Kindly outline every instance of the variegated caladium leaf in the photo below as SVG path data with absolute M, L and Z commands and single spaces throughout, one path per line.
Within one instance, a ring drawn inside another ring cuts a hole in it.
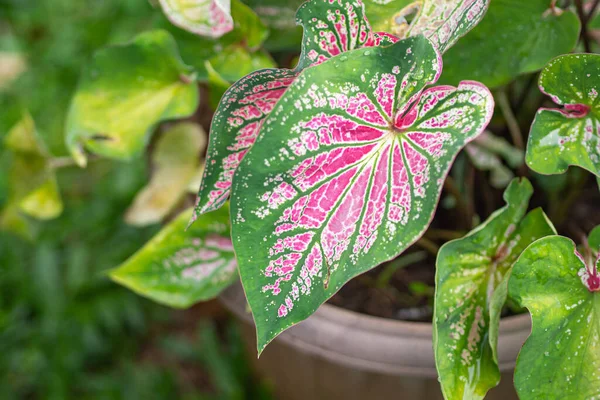
M 234 26 L 233 19 L 231 15 L 231 0 L 159 0 L 165 14 L 172 23 L 187 31 L 206 37 L 217 38 L 232 30 Z
M 102 156 L 120 159 L 130 159 L 140 154 L 148 141 L 149 132 L 156 123 L 165 120 L 190 116 L 197 108 L 199 94 L 193 70 L 183 63 L 179 55 L 176 42 L 168 32 L 160 30 L 141 33 L 131 43 L 108 47 L 97 52 L 84 70 L 73 98 L 67 119 L 66 134 L 67 145 L 73 157 L 79 165 L 85 166 L 87 159 L 84 148 Z
M 239 164 L 255 141 L 264 121 L 281 97 L 303 69 L 320 63 L 332 57 L 353 49 L 394 43 L 397 39 L 393 36 L 374 34 L 365 16 L 364 7 L 360 0 L 310 0 L 302 5 L 297 12 L 297 20 L 303 27 L 305 32 L 300 60 L 296 69 L 265 69 L 246 76 L 236 83 L 224 94 L 214 116 L 211 128 L 205 173 L 199 191 L 194 218 L 202 214 L 219 208 L 229 197 L 233 175 Z
M 217 212 L 199 219 L 195 225 L 186 230 L 186 226 L 193 211 L 189 209 L 180 214 L 177 218 L 165 227 L 140 250 L 120 266 L 110 272 L 111 278 L 141 295 L 163 304 L 179 308 L 188 307 L 200 301 L 212 299 L 237 279 L 237 266 L 230 237 L 228 206 Z
M 434 315 L 434 346 L 436 363 L 445 399 L 483 399 L 488 390 L 496 386 L 500 380 L 500 373 L 497 361 L 497 342 L 501 310 L 506 300 L 506 277 L 515 261 L 530 244 L 543 237 L 557 233 L 541 209 L 537 209 L 526 215 L 529 201 L 533 193 L 533 187 L 527 179 L 514 179 L 506 190 L 504 196 L 507 205 L 493 214 L 487 221 L 463 238 L 445 244 L 438 253 Z
M 581 25 L 579 19 L 573 11 L 558 9 L 552 0 L 493 0 L 482 22 L 444 55 L 444 72 L 440 82 L 453 84 L 465 78 L 478 80 L 490 87 L 498 87 L 508 83 L 520 75 L 540 70 L 554 57 L 570 52 L 577 44 Z
M 464 82 L 457 88 L 445 86 L 424 90 L 427 85 L 436 81 L 441 70 L 440 56 L 429 40 L 419 35 L 391 46 L 356 50 L 305 70 L 283 96 L 265 122 L 257 141 L 237 170 L 232 193 L 232 232 L 243 284 L 257 327 L 259 350 L 285 329 L 309 316 L 350 279 L 401 253 L 422 235 L 432 219 L 446 174 L 460 149 L 483 131 L 493 113 L 493 99 L 486 88 L 475 82 Z
M 544 69 L 540 77 L 540 89 L 551 97 L 563 109 L 539 109 L 531 129 L 527 148 L 526 161 L 530 168 L 541 174 L 560 174 L 566 172 L 569 166 L 573 165 L 581 167 L 600 177 L 600 55 L 586 54 L 564 55 L 555 59 Z
M 415 19 L 409 27 L 405 35 L 407 37 L 422 34 L 429 38 L 440 52 L 443 53 L 452 46 L 463 36 L 476 26 L 486 13 L 490 0 L 423 0 L 420 6 L 420 9 Z M 413 12 L 410 8 L 406 8 L 407 12 Z
M 551 236 L 537 241 L 527 248 L 514 266 L 509 283 L 509 295 L 520 305 L 527 308 L 531 314 L 533 328 L 517 359 L 514 381 L 520 400 L 546 399 L 591 400 L 600 398 L 600 275 L 598 271 L 600 259 L 585 257 L 578 253 L 573 242 L 567 238 L 559 236 Z

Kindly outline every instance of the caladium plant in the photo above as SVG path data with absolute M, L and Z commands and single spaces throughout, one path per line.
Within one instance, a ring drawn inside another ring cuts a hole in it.
M 597 398 L 599 394 L 600 299 L 600 227 L 589 233 L 595 215 L 578 224 L 575 211 L 588 209 L 573 202 L 582 197 L 591 198 L 592 215 L 599 201 L 588 174 L 571 171 L 559 180 L 531 173 L 558 175 L 575 165 L 600 178 L 599 54 L 559 55 L 577 47 L 594 50 L 591 19 L 599 2 L 532 0 L 525 3 L 513 0 L 329 0 L 283 3 L 270 0 L 159 0 L 167 19 L 188 32 L 165 29 L 143 33 L 127 44 L 110 47 L 97 53 L 80 79 L 67 120 L 67 146 L 75 162 L 83 166 L 89 161 L 84 150 L 109 158 L 128 160 L 150 149 L 151 177 L 124 217 L 131 225 L 146 225 L 171 220 L 147 245 L 109 274 L 116 281 L 163 304 L 181 308 L 215 297 L 240 277 L 257 330 L 259 353 L 283 331 L 309 317 L 352 279 L 392 260 L 375 281 L 378 286 L 396 272 L 390 266 L 415 243 L 432 253 L 429 259 L 436 269 L 433 303 L 433 349 L 445 399 L 482 399 L 499 381 L 498 346 L 501 315 L 530 312 L 534 328 L 519 357 L 514 382 L 521 398 Z M 51 156 L 33 135 L 33 120 L 28 117 L 3 142 L 14 154 L 11 160 L 28 183 L 26 191 L 10 197 L 0 226 L 21 224 L 20 211 L 39 219 L 54 218 L 62 209 L 54 171 L 66 162 Z M 268 37 L 269 31 L 286 32 L 289 28 L 289 4 L 299 5 L 295 18 L 303 31 L 300 51 L 288 56 L 290 38 Z M 203 132 L 210 107 L 216 108 L 211 123 L 206 163 L 202 165 Z M 204 167 L 195 207 L 185 195 Z M 499 89 L 501 114 L 494 117 L 494 99 L 488 88 L 474 78 Z M 570 239 L 558 236 L 551 219 L 560 231 L 584 240 L 578 250 Z M 151 135 L 158 123 L 185 118 L 194 121 L 168 122 L 154 142 Z M 39 174 L 22 173 L 33 154 Z M 556 55 L 539 76 L 541 93 L 535 92 L 535 72 Z M 563 109 L 546 108 L 546 94 Z M 540 207 L 530 211 L 529 204 L 548 206 L 548 217 Z M 527 141 L 522 128 L 532 122 Z

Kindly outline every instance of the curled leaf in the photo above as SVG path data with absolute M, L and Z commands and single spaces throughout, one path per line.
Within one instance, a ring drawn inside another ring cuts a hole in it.
M 120 266 L 110 272 L 111 278 L 141 295 L 163 304 L 179 308 L 188 307 L 200 301 L 212 299 L 237 279 L 236 264 L 229 233 L 228 209 L 225 207 L 209 216 L 198 219 L 195 225 L 186 230 L 186 226 L 192 213 L 191 209 L 184 211 L 172 222 L 164 228 L 141 249 Z
M 237 169 L 232 194 L 232 232 L 243 284 L 257 327 L 259 350 L 285 329 L 309 316 L 350 279 L 401 253 L 422 235 L 432 219 L 445 177 L 458 152 L 483 131 L 492 115 L 494 99 L 486 88 L 474 82 L 464 82 L 457 88 L 445 86 L 424 89 L 438 78 L 441 68 L 439 54 L 422 35 L 396 43 L 391 46 L 355 50 L 305 70 L 286 92 L 266 120 L 257 141 Z M 262 238 L 261 246 L 256 246 L 256 238 Z
M 564 55 L 555 59 L 544 69 L 540 77 L 540 89 L 551 97 L 563 109 L 539 109 L 531 129 L 527 150 L 526 161 L 530 168 L 541 174 L 560 174 L 566 172 L 569 166 L 574 165 L 586 169 L 600 178 L 600 55 L 590 54 Z
M 205 132 L 199 125 L 189 122 L 183 122 L 177 124 L 165 131 L 157 142 L 152 157 L 153 174 L 150 182 L 136 197 L 132 205 L 124 216 L 127 223 L 138 226 L 145 226 L 162 221 L 174 208 L 187 192 L 188 185 L 194 178 L 198 170 L 201 154 L 205 146 Z
M 217 38 L 232 30 L 234 26 L 231 14 L 231 0 L 159 0 L 165 14 L 173 24 L 193 33 L 203 36 Z
M 575 245 L 570 239 L 559 236 L 550 236 L 537 241 L 527 248 L 514 266 L 509 284 L 509 294 L 519 305 L 528 309 L 531 314 L 533 328 L 531 334 L 521 350 L 517 362 L 514 380 L 520 400 L 544 399 L 596 399 L 600 393 L 600 303 L 600 277 L 598 270 L 600 259 L 586 260 L 576 250 Z
M 163 120 L 189 116 L 195 111 L 198 101 L 198 92 L 192 70 L 181 61 L 175 42 L 169 33 L 159 30 L 141 34 L 128 44 L 109 47 L 96 53 L 92 61 L 84 70 L 70 108 L 67 121 L 67 145 L 78 164 L 84 166 L 87 160 L 84 147 L 95 153 L 108 157 L 120 159 L 129 159 L 139 154 L 144 148 L 148 140 L 148 134 L 154 125 Z
M 501 310 L 506 300 L 506 279 L 513 264 L 525 248 L 538 239 L 557 233 L 541 209 L 536 209 L 525 216 L 533 190 L 530 181 L 514 179 L 503 195 L 507 205 L 493 214 L 488 220 L 464 237 L 445 244 L 439 252 L 436 265 L 436 289 L 434 323 L 434 346 L 437 366 L 443 391 L 446 399 L 483 399 L 487 392 L 499 383 L 500 373 L 497 361 L 497 344 Z

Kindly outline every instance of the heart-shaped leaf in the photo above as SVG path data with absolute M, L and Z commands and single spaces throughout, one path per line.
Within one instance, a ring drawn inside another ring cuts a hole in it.
M 232 30 L 234 26 L 231 14 L 231 0 L 159 0 L 165 14 L 173 24 L 193 33 L 203 36 L 217 38 Z
M 553 8 L 551 0 L 495 0 L 490 3 L 488 12 L 479 25 L 444 55 L 444 71 L 441 81 L 445 83 L 454 84 L 464 79 L 474 79 L 480 81 L 490 87 L 496 87 L 508 83 L 519 75 L 539 70 L 554 57 L 571 51 L 575 46 L 579 38 L 580 24 L 578 17 L 572 12 Z
M 493 99 L 486 88 L 475 82 L 464 82 L 457 88 L 445 86 L 423 90 L 438 78 L 441 68 L 439 54 L 428 39 L 418 35 L 391 46 L 356 50 L 306 70 L 286 92 L 265 122 L 257 142 L 241 163 L 235 177 L 232 198 L 232 232 L 244 287 L 257 326 L 259 350 L 282 331 L 309 316 L 351 278 L 401 253 L 422 235 L 432 219 L 446 174 L 460 149 L 483 131 L 493 113 Z M 264 238 L 260 245 L 256 245 L 256 238 Z
M 211 128 L 205 173 L 198 195 L 195 216 L 214 210 L 223 205 L 229 196 L 233 175 L 239 164 L 254 142 L 265 119 L 283 94 L 304 68 L 320 63 L 331 57 L 356 48 L 376 46 L 382 43 L 392 44 L 396 39 L 390 36 L 373 34 L 364 13 L 364 8 L 360 0 L 311 0 L 302 5 L 298 10 L 297 19 L 305 31 L 301 56 L 298 66 L 295 70 L 279 69 L 265 69 L 249 75 L 234 84 L 224 95 L 214 116 Z
M 423 0 L 421 4 L 419 12 L 407 31 L 406 37 L 422 34 L 431 40 L 440 53 L 443 53 L 452 46 L 463 36 L 476 26 L 486 13 L 490 0 Z M 407 10 L 409 13 L 413 10 Z
M 139 226 L 144 226 L 160 222 L 168 215 L 187 192 L 188 185 L 195 176 L 199 167 L 200 157 L 205 147 L 205 133 L 201 126 L 190 122 L 181 122 L 166 130 L 157 142 L 152 154 L 153 172 L 151 180 L 147 186 L 138 193 L 132 205 L 127 211 L 125 219 L 128 224 Z
M 520 305 L 527 308 L 531 314 L 533 325 L 532 333 L 521 350 L 517 362 L 514 381 L 520 399 L 564 399 L 591 400 L 600 397 L 600 357 L 600 277 L 598 270 L 600 260 L 586 260 L 576 251 L 574 243 L 568 237 L 552 236 L 537 241 L 525 250 L 513 269 L 509 284 L 509 295 Z
M 445 244 L 439 252 L 436 267 L 436 290 L 434 320 L 434 344 L 436 363 L 445 399 L 483 399 L 488 390 L 496 386 L 500 380 L 500 373 L 497 362 L 497 344 L 500 314 L 506 300 L 506 277 L 512 266 L 525 248 L 542 237 L 557 234 L 541 209 L 536 209 L 525 216 L 533 189 L 528 179 L 516 180 L 512 182 L 503 195 L 507 205 L 493 214 L 487 221 L 463 238 Z
M 197 220 L 195 225 L 186 230 L 186 226 L 192 213 L 192 209 L 188 209 L 162 230 L 140 250 L 120 266 L 109 273 L 112 279 L 138 293 L 160 303 L 179 308 L 189 307 L 197 302 L 213 298 L 237 279 L 236 263 L 230 238 L 228 215 L 228 208 L 224 206 L 222 210 Z
M 195 111 L 198 101 L 198 90 L 192 75 L 193 71 L 181 61 L 174 39 L 166 31 L 151 31 L 138 36 L 129 44 L 110 47 L 96 53 L 92 61 L 84 71 L 72 102 L 67 121 L 67 144 L 73 156 L 80 165 L 86 165 L 86 157 L 83 150 L 84 146 L 93 152 L 111 158 L 128 159 L 140 153 L 146 145 L 148 133 L 155 124 L 162 120 L 189 116 Z
M 553 98 L 554 102 L 565 107 L 561 109 L 539 109 L 531 129 L 527 150 L 526 159 L 528 166 L 535 171 L 542 174 L 558 174 L 566 172 L 570 165 L 582 167 L 600 177 L 600 55 L 582 54 L 560 56 L 551 62 L 543 71 L 540 77 L 540 89 Z

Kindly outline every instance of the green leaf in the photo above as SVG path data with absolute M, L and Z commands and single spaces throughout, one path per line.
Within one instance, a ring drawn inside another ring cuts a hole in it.
M 535 242 L 525 251 L 514 266 L 509 284 L 509 294 L 519 305 L 528 309 L 532 316 L 533 328 L 518 357 L 514 381 L 520 400 L 539 399 L 596 400 L 600 394 L 600 282 L 598 271 L 600 259 L 591 261 L 586 265 L 570 239 L 558 236 L 551 236 Z
M 536 240 L 557 233 L 541 209 L 536 209 L 525 216 L 534 189 L 527 179 L 514 179 L 503 195 L 507 205 L 493 214 L 487 221 L 463 238 L 445 244 L 439 252 L 436 265 L 436 290 L 434 320 L 434 346 L 437 366 L 443 391 L 446 399 L 483 399 L 488 390 L 496 386 L 500 380 L 500 373 L 497 362 L 497 344 L 501 310 L 506 300 L 506 278 L 512 266 L 524 249 Z
M 539 70 L 554 57 L 571 51 L 575 46 L 579 38 L 580 24 L 578 17 L 572 11 L 550 10 L 552 0 L 493 0 L 490 5 L 489 10 L 481 23 L 444 55 L 444 73 L 440 82 L 455 84 L 464 79 L 474 79 L 480 81 L 490 87 L 497 87 L 510 82 L 519 75 Z
M 341 53 L 361 47 L 371 47 L 395 42 L 396 38 L 372 33 L 361 2 L 354 0 L 339 0 L 332 3 L 328 0 L 312 0 L 303 4 L 298 11 L 297 18 L 305 32 L 300 60 L 295 70 L 279 69 L 265 69 L 249 75 L 237 82 L 224 94 L 213 118 L 211 129 L 205 174 L 200 187 L 196 207 L 195 216 L 217 209 L 226 201 L 230 193 L 231 184 L 235 170 L 255 141 L 265 119 L 275 106 L 280 98 L 304 68 L 318 64 Z M 211 73 L 214 84 L 222 81 L 217 74 Z M 352 26 L 352 31 L 348 33 L 348 26 Z
M 72 102 L 67 121 L 67 144 L 73 156 L 80 165 L 85 165 L 87 160 L 83 150 L 84 146 L 92 152 L 111 158 L 128 159 L 139 154 L 144 148 L 148 140 L 148 133 L 157 122 L 164 120 L 190 116 L 195 110 L 198 103 L 198 90 L 194 81 L 193 71 L 182 62 L 173 39 L 166 31 L 152 31 L 137 36 L 131 43 L 107 48 L 96 53 L 91 63 L 85 68 Z
M 203 36 L 216 38 L 220 37 L 233 29 L 233 19 L 231 15 L 231 0 L 159 0 L 161 6 L 165 14 L 173 24 L 193 33 Z
M 63 206 L 56 180 L 55 173 L 51 165 L 50 155 L 37 135 L 36 128 L 33 120 L 29 114 L 24 114 L 21 120 L 12 128 L 4 139 L 4 143 L 8 149 L 12 151 L 12 161 L 9 171 L 9 184 L 10 190 L 7 208 L 7 212 L 14 212 L 19 211 L 35 218 L 44 220 L 57 218 L 62 212 Z M 14 216 L 9 219 L 14 220 L 18 216 Z
M 189 122 L 181 122 L 166 130 L 157 142 L 152 155 L 153 173 L 150 183 L 136 196 L 132 205 L 127 211 L 125 219 L 128 224 L 139 226 L 145 226 L 162 221 L 174 208 L 187 192 L 188 184 L 195 178 L 200 162 L 200 156 L 205 148 L 206 134 L 200 125 Z
M 390 46 L 356 50 L 305 70 L 283 96 L 273 111 L 267 118 L 256 142 L 237 170 L 232 193 L 232 232 L 243 284 L 257 326 L 259 351 L 283 330 L 308 317 L 350 279 L 400 254 L 422 235 L 432 219 L 446 174 L 458 152 L 470 141 L 482 132 L 493 112 L 493 100 L 487 88 L 473 82 L 465 82 L 456 88 L 446 86 L 423 89 L 438 78 L 440 70 L 439 55 L 428 39 L 418 35 Z M 256 238 L 264 238 L 257 247 Z
M 234 82 L 247 75 L 255 71 L 265 69 L 276 67 L 276 64 L 267 52 L 263 51 L 250 52 L 244 47 L 240 45 L 231 45 L 210 59 L 209 61 L 213 68 L 221 77 L 230 82 Z
M 582 54 L 561 56 L 551 62 L 543 71 L 540 77 L 540 87 L 542 91 L 552 97 L 553 101 L 564 107 L 560 109 L 539 109 L 532 126 L 527 148 L 526 161 L 530 168 L 541 174 L 560 174 L 566 172 L 569 166 L 574 165 L 585 169 L 600 177 L 600 100 L 599 96 L 600 86 L 600 55 Z
M 186 226 L 192 213 L 192 209 L 188 209 L 162 230 L 140 250 L 120 266 L 109 273 L 112 279 L 141 295 L 163 304 L 179 308 L 188 307 L 198 302 L 214 298 L 223 290 L 236 280 L 236 263 L 231 242 L 227 206 L 207 217 L 203 217 L 197 220 L 195 225 L 186 230 Z
M 486 13 L 490 0 L 423 0 L 419 12 L 407 31 L 405 36 L 408 37 L 422 34 L 432 41 L 434 45 L 442 54 L 451 47 L 463 36 L 476 26 Z M 408 13 L 413 11 L 407 8 Z

